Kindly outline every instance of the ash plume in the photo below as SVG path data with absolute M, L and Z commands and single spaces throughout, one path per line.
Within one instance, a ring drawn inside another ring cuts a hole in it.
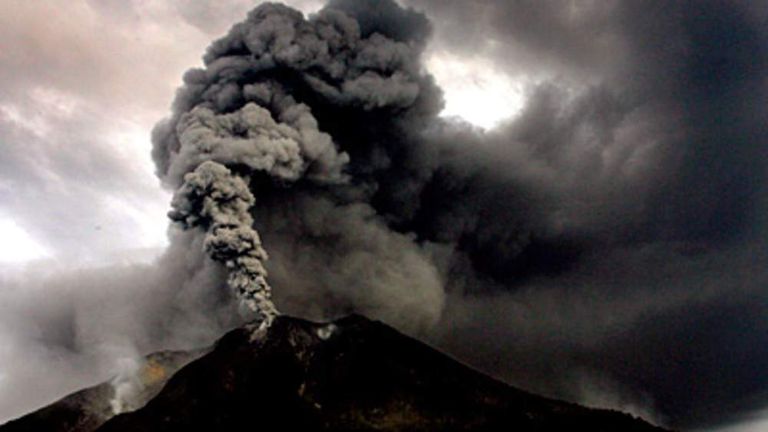
M 267 273 L 262 262 L 268 258 L 262 246 L 258 233 L 252 228 L 253 220 L 248 212 L 254 203 L 254 198 L 241 178 L 235 176 L 223 165 L 210 161 L 201 163 L 192 173 L 185 174 L 184 182 L 175 195 L 171 205 L 174 209 L 169 215 L 172 220 L 182 223 L 185 228 L 203 227 L 206 231 L 204 248 L 212 259 L 225 265 L 229 274 L 227 280 L 228 284 L 240 299 L 243 305 L 259 315 L 262 325 L 268 326 L 278 313 L 271 299 L 271 289 L 266 280 Z
M 720 331 L 698 337 L 696 326 L 738 322 L 740 309 L 756 329 L 764 325 L 752 301 L 764 279 L 763 236 L 765 129 L 757 107 L 767 92 L 763 75 L 767 35 L 759 24 L 767 14 L 761 7 L 739 3 L 680 4 L 669 14 L 661 3 L 623 4 L 602 1 L 566 8 L 556 2 L 406 2 L 435 18 L 432 25 L 422 13 L 389 1 L 335 0 L 310 17 L 277 3 L 259 6 L 207 50 L 203 68 L 186 72 L 170 118 L 155 127 L 153 154 L 160 179 L 174 190 L 205 160 L 221 164 L 246 184 L 256 200 L 248 212 L 271 258 L 264 262 L 277 306 L 284 312 L 319 319 L 356 311 L 426 337 L 468 362 L 531 390 L 573 400 L 607 400 L 594 389 L 617 395 L 615 407 L 629 406 L 667 418 L 674 427 L 691 425 L 719 399 L 707 394 L 692 396 L 683 383 L 695 381 L 699 372 L 731 389 L 715 372 L 719 358 L 728 358 Z M 502 70 L 525 84 L 525 102 L 519 113 L 493 130 L 481 131 L 458 120 L 440 118 L 443 94 L 425 68 L 425 56 L 444 51 L 471 59 L 485 54 Z M 727 368 L 736 385 L 728 397 L 743 398 L 767 388 L 734 368 Z M 683 364 L 703 363 L 700 368 L 683 368 L 666 354 L 682 347 Z M 183 237 L 202 246 L 204 230 L 192 229 Z M 660 323 L 680 323 L 672 335 Z M 743 283 L 732 272 L 754 275 Z M 721 353 L 706 362 L 701 352 Z M 695 336 L 702 339 L 694 347 L 686 344 Z M 440 37 L 429 45 L 433 31 Z
M 300 12 L 279 4 L 263 4 L 248 14 L 248 18 L 210 46 L 204 58 L 205 68 L 189 70 L 174 102 L 173 116 L 157 125 L 153 137 L 157 173 L 166 185 L 176 190 L 170 216 L 188 230 L 199 226 L 207 256 L 227 267 L 229 286 L 251 305 L 263 304 L 269 317 L 277 311 L 268 300 L 267 268 L 287 307 L 323 318 L 355 310 L 394 321 L 413 329 L 424 328 L 439 319 L 444 297 L 441 276 L 431 250 L 413 232 L 394 228 L 394 214 L 378 206 L 379 199 L 387 207 L 394 205 L 392 193 L 410 193 L 399 184 L 385 184 L 387 177 L 400 176 L 404 183 L 420 182 L 426 173 L 419 165 L 429 152 L 416 124 L 427 124 L 440 109 L 440 93 L 419 61 L 429 27 L 424 16 L 401 8 L 392 2 L 368 2 L 373 9 L 353 7 L 353 2 L 335 2 L 307 19 Z M 352 15 L 379 12 L 375 19 Z M 411 30 L 399 23 L 404 16 Z M 274 263 L 265 262 L 268 250 Z M 263 249 L 257 231 L 265 238 Z

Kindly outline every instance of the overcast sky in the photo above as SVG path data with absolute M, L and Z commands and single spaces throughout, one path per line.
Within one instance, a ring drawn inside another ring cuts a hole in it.
M 388 221 L 399 219 L 397 229 L 435 247 L 434 257 L 448 244 L 467 262 L 451 261 L 451 271 L 468 266 L 461 289 L 447 286 L 440 330 L 424 336 L 459 357 L 514 384 L 595 405 L 625 408 L 680 427 L 705 430 L 762 431 L 768 398 L 766 292 L 766 127 L 768 3 L 762 2 L 540 2 L 408 0 L 407 4 L 426 13 L 432 33 L 420 62 L 443 92 L 442 119 L 461 117 L 463 121 L 433 122 L 435 140 L 447 142 L 445 161 L 430 160 L 432 194 L 408 217 L 377 200 L 374 210 Z M 14 299 L 28 277 L 43 268 L 108 267 L 116 263 L 151 261 L 166 249 L 170 192 L 161 187 L 150 152 L 152 126 L 171 114 L 171 103 L 186 69 L 203 66 L 202 55 L 213 40 L 221 36 L 259 2 L 240 0 L 82 0 L 39 2 L 3 0 L 0 4 L 0 285 L 2 299 Z M 8 319 L 1 322 L 6 340 L 25 348 L 6 348 L 5 361 L 33 351 L 22 341 L 30 332 Z M 323 1 L 295 0 L 284 2 L 309 14 L 322 8 Z M 0 417 L 9 417 L 43 399 L 36 395 L 26 404 L 0 406 Z M 275 248 L 277 284 L 281 282 L 280 247 Z M 558 363 L 573 369 L 567 375 L 551 371 Z M 39 313 L 24 300 L 31 317 Z

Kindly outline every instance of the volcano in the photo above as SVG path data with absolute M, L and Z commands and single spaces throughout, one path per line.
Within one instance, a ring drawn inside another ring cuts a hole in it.
M 71 432 L 277 430 L 323 431 L 560 431 L 568 430 L 646 432 L 665 430 L 632 416 L 614 411 L 591 409 L 538 396 L 516 389 L 473 370 L 446 355 L 379 322 L 354 315 L 329 323 L 316 323 L 284 316 L 278 317 L 267 331 L 259 332 L 249 325 L 229 332 L 208 351 L 155 355 L 142 370 L 151 372 L 151 385 L 145 386 L 143 397 L 150 400 L 137 410 L 116 415 L 110 413 L 108 400 L 114 399 L 114 390 L 107 384 L 78 392 L 57 403 L 0 427 L 0 432 L 37 431 L 64 431 Z

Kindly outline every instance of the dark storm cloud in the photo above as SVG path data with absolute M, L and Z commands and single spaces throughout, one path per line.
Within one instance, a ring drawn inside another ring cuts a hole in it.
M 432 49 L 462 55 L 487 55 L 514 77 L 530 82 L 525 106 L 519 115 L 485 137 L 498 168 L 507 165 L 512 187 L 530 196 L 507 216 L 497 211 L 480 226 L 496 241 L 509 237 L 506 221 L 527 231 L 514 254 L 496 244 L 482 246 L 479 267 L 488 266 L 497 283 L 491 293 L 449 298 L 447 316 L 458 316 L 442 340 L 454 350 L 463 351 L 462 346 L 484 346 L 482 354 L 464 352 L 465 358 L 533 388 L 576 399 L 580 384 L 561 369 L 597 371 L 656 408 L 660 416 L 677 427 L 699 426 L 736 417 L 756 407 L 767 386 L 760 365 L 768 361 L 764 351 L 753 347 L 765 345 L 765 217 L 766 127 L 763 106 L 768 90 L 765 74 L 768 51 L 765 4 L 750 2 L 452 2 L 413 1 L 433 19 L 436 37 Z M 454 217 L 462 204 L 443 198 Z M 442 211 L 429 222 L 446 216 Z M 528 367 L 512 366 L 517 360 Z
M 708 424 L 724 415 L 717 403 L 732 410 L 766 390 L 754 369 L 765 357 L 746 350 L 760 339 L 765 261 L 760 210 L 764 209 L 765 132 L 759 107 L 766 94 L 764 11 L 750 3 L 678 4 L 598 2 L 570 4 L 551 2 L 411 2 L 434 20 L 386 2 L 335 1 L 308 21 L 280 6 L 262 6 L 207 51 L 206 69 L 189 71 L 176 101 L 174 117 L 156 128 L 154 153 L 161 178 L 172 186 L 202 159 L 190 159 L 184 119 L 201 106 L 223 119 L 256 103 L 278 118 L 286 106 L 302 105 L 348 160 L 343 169 L 349 180 L 325 185 L 295 177 L 277 182 L 256 174 L 250 185 L 257 199 L 253 217 L 272 259 L 268 263 L 280 308 L 303 315 L 330 316 L 356 309 L 425 335 L 484 369 L 535 390 L 570 399 L 639 410 L 680 427 Z M 420 63 L 423 50 L 470 57 L 485 55 L 528 85 L 522 112 L 494 130 L 482 132 L 458 121 L 439 119 L 442 95 Z M 266 169 L 207 147 L 202 154 L 248 176 Z M 718 391 L 696 391 L 699 380 L 713 382 Z M 730 345 L 737 328 L 752 329 Z M 428 330 L 437 315 L 444 325 Z
M 448 20 L 437 33 L 438 37 L 463 24 L 479 30 L 473 34 L 478 43 L 466 46 L 447 37 L 436 41 L 437 48 L 482 51 L 484 47 L 511 71 L 537 78 L 521 118 L 508 125 L 507 141 L 528 147 L 534 158 L 554 170 L 578 175 L 577 181 L 589 187 L 600 187 L 609 182 L 625 182 L 633 165 L 647 164 L 654 173 L 645 173 L 635 183 L 652 189 L 642 220 L 647 237 L 718 242 L 739 232 L 762 183 L 763 138 L 762 113 L 756 108 L 767 92 L 764 75 L 766 57 L 765 8 L 751 3 L 711 2 L 704 4 L 637 2 L 627 6 L 618 2 L 561 3 L 551 2 L 456 2 L 452 9 L 444 3 L 421 2 L 437 23 Z M 477 6 L 482 13 L 469 13 Z M 559 65 L 550 65 L 555 58 Z

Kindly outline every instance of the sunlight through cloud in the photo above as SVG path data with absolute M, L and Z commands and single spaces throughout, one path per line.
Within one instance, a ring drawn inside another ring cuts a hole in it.
M 468 61 L 442 52 L 435 53 L 428 58 L 427 65 L 429 72 L 433 74 L 438 84 L 443 89 L 446 105 L 440 116 L 447 117 L 456 116 L 485 129 L 490 129 L 496 126 L 501 122 L 515 116 L 520 110 L 524 104 L 523 89 L 523 83 L 513 81 L 506 75 L 495 70 L 491 63 L 479 61 Z

